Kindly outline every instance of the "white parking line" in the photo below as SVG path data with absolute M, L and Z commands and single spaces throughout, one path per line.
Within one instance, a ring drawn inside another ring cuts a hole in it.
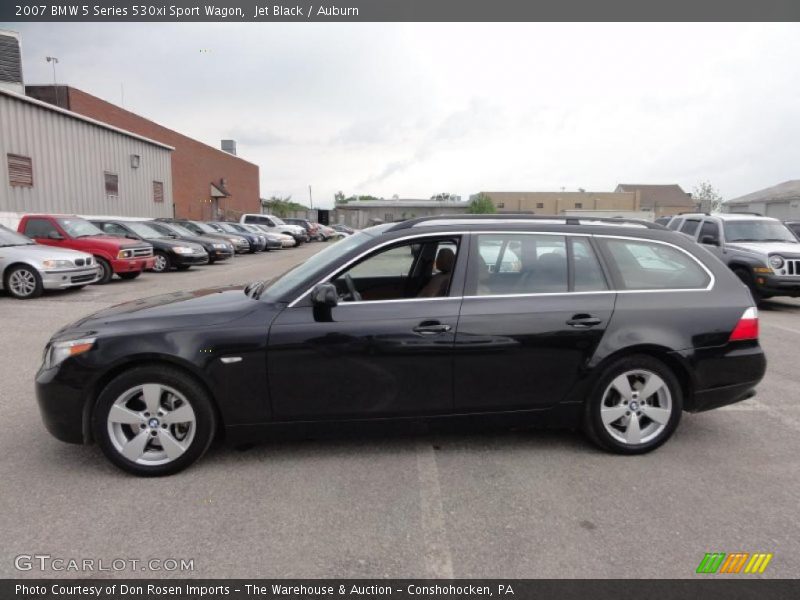
M 425 564 L 427 568 L 427 577 L 436 578 L 453 578 L 452 559 L 447 538 L 438 469 L 434 449 L 430 444 L 419 442 L 416 449 L 416 455 L 419 483 L 421 519 L 423 539 L 425 550 Z

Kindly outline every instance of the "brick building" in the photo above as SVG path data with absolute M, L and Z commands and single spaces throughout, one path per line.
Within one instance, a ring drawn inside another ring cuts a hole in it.
M 178 217 L 201 219 L 237 219 L 240 214 L 250 212 L 261 212 L 260 198 L 259 167 L 232 154 L 207 145 L 94 96 L 70 86 L 37 85 L 25 87 L 27 95 L 88 117 L 160 142 L 174 148 L 171 159 L 172 169 L 172 192 L 174 204 L 174 214 Z

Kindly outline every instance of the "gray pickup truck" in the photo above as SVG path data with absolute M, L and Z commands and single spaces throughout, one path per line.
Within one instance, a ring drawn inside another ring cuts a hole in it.
M 673 216 L 666 226 L 693 239 L 714 254 L 730 267 L 750 289 L 756 300 L 776 296 L 800 297 L 800 241 L 782 222 L 776 219 L 755 214 L 741 213 L 719 213 L 713 214 L 691 213 Z

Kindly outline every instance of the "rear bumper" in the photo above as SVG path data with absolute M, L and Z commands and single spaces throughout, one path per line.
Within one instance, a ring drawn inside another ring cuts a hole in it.
M 100 275 L 99 267 L 95 266 L 81 268 L 62 270 L 41 272 L 42 284 L 45 289 L 63 289 L 79 285 L 85 285 L 93 283 L 99 279 Z
M 135 272 L 152 269 L 156 258 L 152 257 L 127 259 L 119 259 L 111 261 L 112 270 L 116 273 L 120 273 Z

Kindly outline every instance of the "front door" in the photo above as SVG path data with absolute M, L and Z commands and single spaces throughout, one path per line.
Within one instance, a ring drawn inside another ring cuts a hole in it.
M 474 412 L 547 408 L 563 400 L 591 358 L 612 315 L 615 300 L 588 236 L 575 236 L 509 233 L 505 234 L 477 234 L 471 244 L 467 284 L 456 338 L 454 359 L 455 405 L 459 412 Z
M 459 237 L 447 236 L 402 242 L 381 248 L 329 278 L 339 292 L 339 304 L 331 308 L 314 307 L 308 297 L 281 313 L 272 325 L 269 335 L 268 366 L 272 407 L 276 418 L 286 420 L 310 420 L 320 418 L 361 418 L 446 413 L 453 410 L 452 353 L 463 286 L 462 246 Z

